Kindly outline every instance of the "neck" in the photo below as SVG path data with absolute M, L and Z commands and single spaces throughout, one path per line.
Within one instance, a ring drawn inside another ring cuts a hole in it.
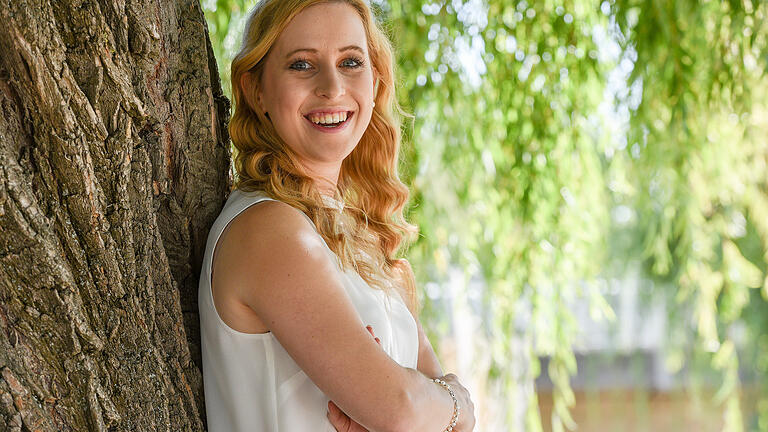
M 321 194 L 333 197 L 336 197 L 337 183 L 339 175 L 340 167 L 329 167 L 329 169 L 321 170 L 310 170 L 309 174 L 314 181 L 316 187 Z

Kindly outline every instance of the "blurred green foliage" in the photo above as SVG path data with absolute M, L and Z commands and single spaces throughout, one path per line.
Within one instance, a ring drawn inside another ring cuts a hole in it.
M 703 355 L 708 368 L 720 372 L 718 399 L 724 409 L 725 431 L 768 430 L 768 215 L 768 105 L 767 3 L 744 1 L 546 1 L 472 0 L 466 1 L 374 0 L 372 4 L 397 49 L 400 103 L 416 116 L 405 132 L 403 174 L 414 193 L 409 218 L 420 226 L 422 236 L 407 254 L 422 285 L 447 279 L 452 265 L 465 270 L 467 279 L 480 275 L 487 287 L 479 294 L 493 357 L 488 379 L 501 380 L 507 388 L 510 429 L 534 431 L 542 429 L 532 384 L 539 371 L 538 355 L 549 356 L 548 373 L 555 386 L 552 429 L 575 428 L 568 409 L 575 401 L 568 380 L 577 370 L 572 345 L 577 329 L 568 306 L 576 299 L 588 299 L 594 317 L 616 318 L 595 280 L 622 272 L 627 262 L 642 260 L 646 277 L 655 281 L 656 294 L 666 296 L 671 320 L 666 363 L 675 372 Z M 229 94 L 229 63 L 239 43 L 244 17 L 254 0 L 202 0 L 225 91 Z M 423 320 L 432 335 L 448 331 L 450 320 L 437 299 L 422 292 Z M 739 406 L 740 367 L 759 388 L 756 414 L 745 418 Z

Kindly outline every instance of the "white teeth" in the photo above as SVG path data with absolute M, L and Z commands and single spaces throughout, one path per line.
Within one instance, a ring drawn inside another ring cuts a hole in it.
M 346 120 L 348 116 L 347 117 L 347 112 L 339 112 L 331 114 L 315 115 L 311 115 L 310 119 L 313 123 L 320 124 L 330 124 L 342 122 Z

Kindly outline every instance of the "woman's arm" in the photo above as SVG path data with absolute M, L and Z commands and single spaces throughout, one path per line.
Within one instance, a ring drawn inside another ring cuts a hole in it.
M 436 378 L 444 375 L 442 368 L 431 344 L 423 329 L 418 316 L 418 305 L 405 301 L 406 305 L 411 313 L 417 325 L 419 346 L 418 351 L 418 361 L 417 370 L 431 378 Z M 407 259 L 400 259 L 400 264 L 399 268 L 401 272 L 400 286 L 404 288 L 407 284 L 404 279 L 406 277 L 414 278 L 414 274 L 411 265 Z M 403 293 L 403 299 L 411 297 L 407 293 Z
M 335 262 L 312 225 L 300 212 L 287 204 L 275 201 L 267 201 L 248 208 L 231 222 L 230 233 L 222 241 L 220 253 L 234 279 L 238 297 L 254 311 L 298 365 L 321 390 L 355 421 L 371 431 L 380 432 L 428 431 L 444 430 L 453 410 L 453 401 L 448 393 L 419 371 L 401 366 L 387 355 L 370 336 L 344 288 Z
M 436 378 L 444 375 L 442 368 L 430 342 L 423 330 L 422 326 L 417 317 L 413 317 L 416 321 L 418 329 L 419 344 L 418 363 L 417 370 L 431 378 Z

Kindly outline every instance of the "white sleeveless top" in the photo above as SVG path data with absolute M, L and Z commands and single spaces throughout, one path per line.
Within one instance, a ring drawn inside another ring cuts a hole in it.
M 229 222 L 251 205 L 270 198 L 262 192 L 244 192 L 236 189 L 231 194 L 209 233 L 201 271 L 198 294 L 205 402 L 209 432 L 336 432 L 326 416 L 328 399 L 298 366 L 272 333 L 252 334 L 236 331 L 225 324 L 214 307 L 211 288 L 211 275 L 213 251 L 220 236 Z M 402 366 L 416 369 L 418 354 L 418 334 L 415 320 L 399 295 L 388 296 L 383 291 L 372 288 L 353 270 L 343 271 L 339 268 L 346 292 L 357 310 L 362 327 L 371 325 L 385 352 Z M 338 264 L 338 256 L 323 242 L 327 250 Z

